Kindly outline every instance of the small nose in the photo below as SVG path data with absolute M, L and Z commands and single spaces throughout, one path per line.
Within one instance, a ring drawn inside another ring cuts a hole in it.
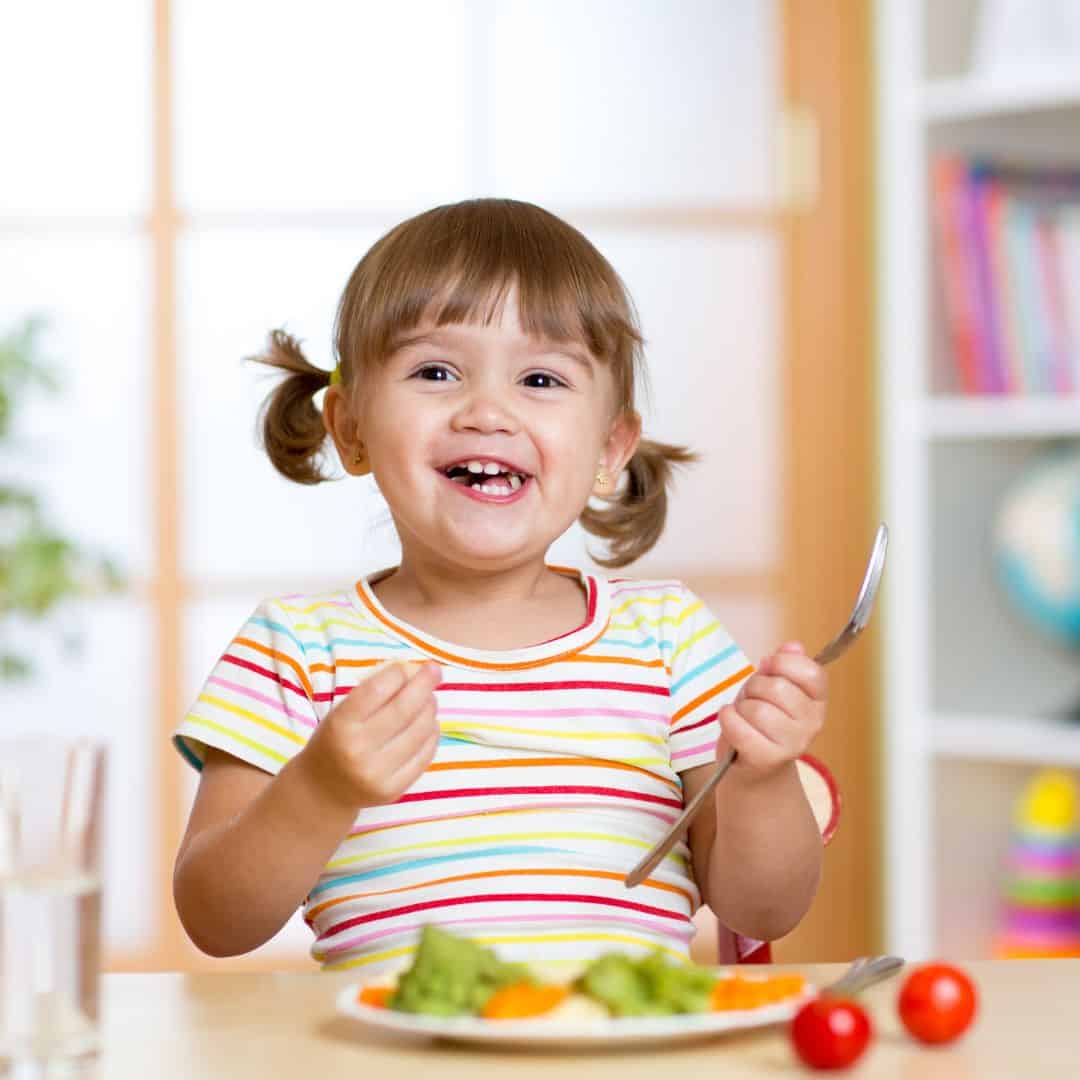
M 514 433 L 518 430 L 519 424 L 512 410 L 491 387 L 476 387 L 469 392 L 467 399 L 461 402 L 453 417 L 452 426 L 455 430 L 471 430 L 486 433 Z

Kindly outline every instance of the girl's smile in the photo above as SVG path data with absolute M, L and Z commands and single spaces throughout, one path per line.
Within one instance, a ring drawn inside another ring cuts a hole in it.
M 530 477 L 513 466 L 498 462 L 475 459 L 448 467 L 443 474 L 465 495 L 482 500 L 494 500 L 500 502 L 508 502 L 522 495 Z

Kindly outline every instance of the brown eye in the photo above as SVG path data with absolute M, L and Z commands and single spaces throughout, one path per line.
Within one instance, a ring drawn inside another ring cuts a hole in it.
M 448 381 L 451 374 L 448 368 L 442 365 L 434 364 L 427 364 L 417 370 L 411 377 L 421 379 L 427 381 Z
M 533 388 L 546 389 L 551 388 L 564 387 L 567 385 L 564 381 L 549 373 L 545 372 L 534 372 L 524 377 L 525 381 Z M 528 380 L 542 380 L 542 383 L 530 382 Z

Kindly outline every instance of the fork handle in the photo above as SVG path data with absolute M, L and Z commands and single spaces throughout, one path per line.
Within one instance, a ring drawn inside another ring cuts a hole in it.
M 825 666 L 844 653 L 858 635 L 860 631 L 849 624 L 814 657 L 816 663 Z
M 872 958 L 860 958 L 863 962 L 856 961 L 839 979 L 821 989 L 820 994 L 835 996 L 850 996 L 896 974 L 904 965 L 904 961 L 901 957 L 890 955 L 879 955 Z
M 715 771 L 706 781 L 695 797 L 686 806 L 662 841 L 648 852 L 644 858 L 625 876 L 624 883 L 627 888 L 632 888 L 641 883 L 652 870 L 656 868 L 671 849 L 687 831 L 690 823 L 701 805 L 737 758 L 737 751 L 730 749 Z M 859 633 L 848 626 L 813 658 L 817 664 L 826 665 L 841 656 Z
M 689 802 L 664 839 L 660 844 L 649 851 L 646 855 L 625 877 L 625 885 L 631 888 L 641 883 L 652 870 L 656 868 L 671 849 L 684 835 L 701 805 L 737 758 L 737 751 L 730 749 L 713 774 L 709 777 L 693 799 Z

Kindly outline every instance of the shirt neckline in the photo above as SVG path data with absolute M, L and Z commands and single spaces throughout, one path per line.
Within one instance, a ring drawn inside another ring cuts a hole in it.
M 369 573 L 356 582 L 351 598 L 361 611 L 374 618 L 399 638 L 442 663 L 451 663 L 483 670 L 508 671 L 541 665 L 579 651 L 602 636 L 607 626 L 610 612 L 610 587 L 606 578 L 588 573 L 584 569 L 547 564 L 547 568 L 577 579 L 586 591 L 587 615 L 585 622 L 574 630 L 544 642 L 517 649 L 503 650 L 476 649 L 443 640 L 390 613 L 377 598 L 371 584 L 395 569 L 388 568 Z

